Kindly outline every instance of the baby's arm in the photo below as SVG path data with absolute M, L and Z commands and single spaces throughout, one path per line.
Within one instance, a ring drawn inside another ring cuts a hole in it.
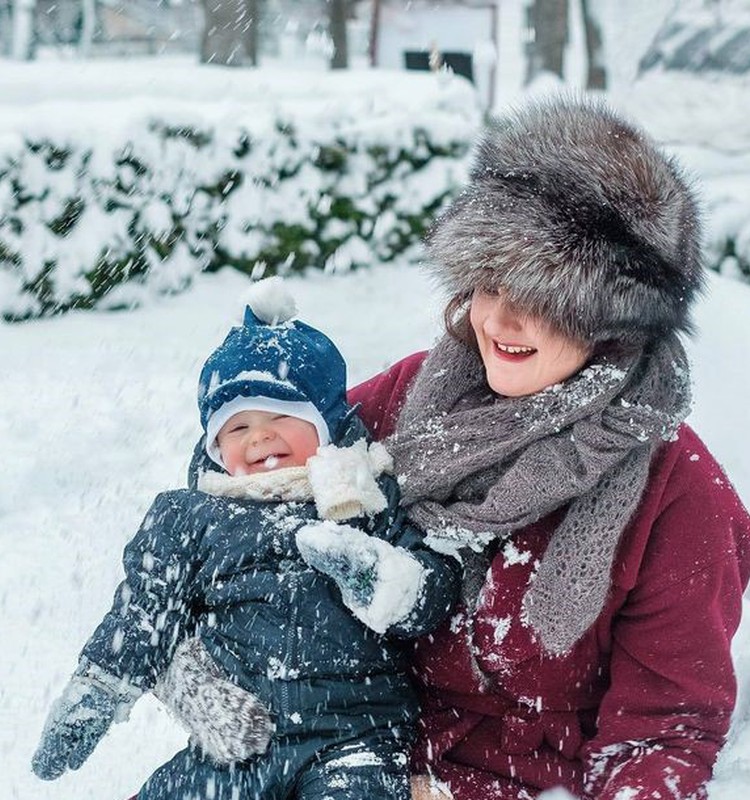
M 418 546 L 396 545 L 348 525 L 325 521 L 306 525 L 297 533 L 297 546 L 307 563 L 335 580 L 341 591 L 342 601 L 360 621 L 378 633 L 385 633 L 403 638 L 417 637 L 431 631 L 445 618 L 457 599 L 460 575 L 458 562 Z
M 405 552 L 421 565 L 423 573 L 419 594 L 413 607 L 406 616 L 389 629 L 389 634 L 405 638 L 414 638 L 433 631 L 445 619 L 456 604 L 459 598 L 463 567 L 456 558 L 436 552 L 426 545 L 424 533 L 406 519 L 406 513 L 399 509 L 399 516 L 394 527 L 397 532 L 394 544 L 397 550 Z
M 329 520 L 304 526 L 297 534 L 297 544 L 303 558 L 312 566 L 334 579 L 341 590 L 343 603 L 366 625 L 377 632 L 408 638 L 419 636 L 435 628 L 445 617 L 457 599 L 460 583 L 460 566 L 455 559 L 438 554 L 425 546 L 423 533 L 407 521 L 404 511 L 398 506 L 399 492 L 395 479 L 384 471 L 388 467 L 381 454 L 377 457 L 381 464 L 377 483 L 360 468 L 358 480 L 346 482 L 342 473 L 333 483 L 335 488 L 349 483 L 370 499 L 377 492 L 381 503 L 369 502 L 370 518 L 358 520 L 369 532 L 346 525 L 338 525 Z M 326 462 L 342 462 L 350 475 L 357 472 L 349 462 L 358 449 L 355 445 L 346 449 L 328 448 Z M 321 491 L 316 488 L 317 482 L 324 486 L 324 481 L 315 479 L 315 461 L 321 461 L 320 455 L 308 462 L 319 511 L 323 512 L 320 501 Z M 325 478 L 336 473 L 326 468 Z M 373 445 L 384 451 L 382 445 Z
M 126 577 L 116 591 L 112 606 L 83 649 L 82 656 L 107 671 L 145 690 L 151 689 L 169 662 L 176 647 L 191 631 L 196 573 L 200 565 L 199 548 L 204 525 L 199 522 L 201 496 L 187 491 L 172 491 L 158 495 L 147 514 L 137 534 L 125 549 L 123 559 Z
M 67 769 L 77 769 L 84 763 L 113 722 L 127 719 L 130 708 L 144 691 L 150 689 L 171 658 L 175 647 L 186 634 L 190 617 L 190 588 L 196 565 L 196 533 L 187 492 L 169 492 L 157 497 L 133 540 L 125 549 L 124 562 L 126 577 L 116 592 L 113 605 L 84 648 L 77 669 L 61 696 L 51 707 L 32 766 L 38 777 L 49 780 L 59 777 Z

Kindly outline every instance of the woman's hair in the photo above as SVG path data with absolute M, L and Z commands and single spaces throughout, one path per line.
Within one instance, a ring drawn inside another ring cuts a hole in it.
M 454 339 L 473 349 L 478 350 L 476 339 L 469 318 L 469 306 L 472 295 L 465 292 L 454 295 L 445 306 L 443 313 L 443 318 L 446 331 Z

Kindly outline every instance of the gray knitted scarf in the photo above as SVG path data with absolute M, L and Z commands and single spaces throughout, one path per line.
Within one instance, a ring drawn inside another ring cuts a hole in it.
M 386 444 L 393 455 L 409 517 L 426 532 L 429 544 L 437 550 L 460 553 L 465 565 L 464 601 L 474 604 L 489 564 L 490 543 L 506 539 L 515 531 L 566 505 L 568 510 L 553 535 L 523 602 L 524 623 L 530 625 L 547 651 L 558 655 L 568 652 L 599 615 L 606 600 L 615 552 L 621 533 L 636 510 L 647 481 L 651 457 L 661 441 L 673 439 L 690 406 L 690 380 L 685 352 L 675 335 L 635 355 L 614 355 L 591 364 L 564 382 L 527 397 L 505 398 L 490 391 L 479 354 L 446 335 L 428 355 L 410 390 L 393 435 Z

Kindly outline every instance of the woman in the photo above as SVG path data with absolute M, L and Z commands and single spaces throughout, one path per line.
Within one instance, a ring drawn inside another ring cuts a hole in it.
M 423 714 L 415 761 L 414 797 L 430 797 L 430 775 L 456 800 L 501 800 L 532 797 L 547 787 L 562 785 L 577 795 L 606 800 L 704 797 L 713 764 L 727 732 L 736 692 L 730 649 L 750 568 L 750 518 L 720 468 L 684 420 L 689 412 L 689 373 L 677 334 L 690 331 L 689 307 L 703 285 L 696 205 L 679 171 L 644 135 L 598 104 L 555 101 L 501 119 L 482 140 L 467 189 L 435 224 L 427 240 L 434 271 L 453 297 L 446 311 L 448 333 L 429 354 L 416 354 L 350 392 L 370 430 L 388 440 L 411 519 L 426 530 L 434 547 L 460 553 L 465 568 L 462 607 L 438 632 L 416 644 L 412 669 L 422 692 Z

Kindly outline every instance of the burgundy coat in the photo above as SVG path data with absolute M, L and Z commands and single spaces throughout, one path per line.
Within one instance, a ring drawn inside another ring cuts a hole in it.
M 716 461 L 690 428 L 682 425 L 677 441 L 663 444 L 654 457 L 645 494 L 618 547 L 608 601 L 597 621 L 567 656 L 548 656 L 519 621 L 519 608 L 536 560 L 540 559 L 562 512 L 557 512 L 512 536 L 513 549 L 501 549 L 493 560 L 470 627 L 461 608 L 436 633 L 415 643 L 413 667 L 421 689 L 424 710 L 414 766 L 416 772 L 430 771 L 449 784 L 456 800 L 501 800 L 532 797 L 545 788 L 562 785 L 575 794 L 605 800 L 703 798 L 717 753 L 723 742 L 737 695 L 729 644 L 740 620 L 742 594 L 750 571 L 750 518 Z M 406 392 L 425 355 L 421 352 L 351 390 L 349 401 L 361 403 L 360 415 L 378 439 L 391 433 Z

